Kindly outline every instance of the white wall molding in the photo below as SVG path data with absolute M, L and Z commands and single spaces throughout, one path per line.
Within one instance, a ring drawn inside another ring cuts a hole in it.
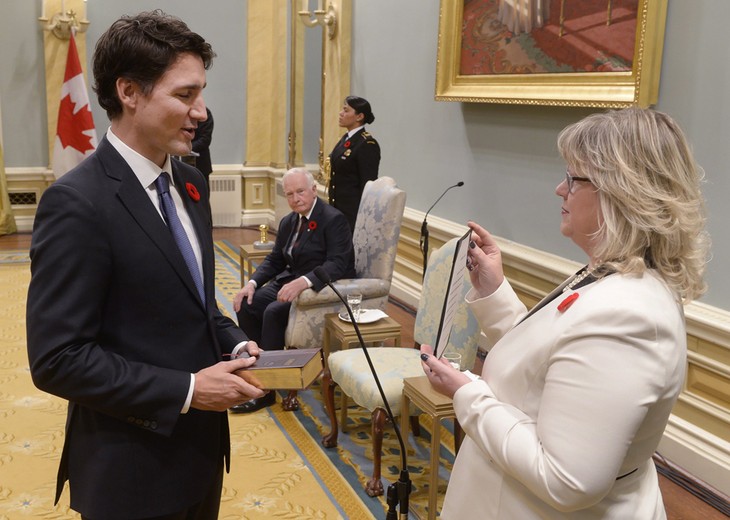
M 672 414 L 657 451 L 664 457 L 683 469 L 689 474 L 699 479 L 727 496 L 730 496 L 730 444 L 691 423 Z

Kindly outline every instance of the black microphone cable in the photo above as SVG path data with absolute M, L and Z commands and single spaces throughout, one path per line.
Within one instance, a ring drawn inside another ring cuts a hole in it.
M 445 195 L 450 190 L 454 188 L 464 186 L 464 181 L 459 181 L 459 182 L 447 188 L 438 198 L 427 211 L 424 217 L 421 228 L 420 247 L 423 257 L 423 268 L 422 279 L 425 275 L 427 265 L 427 261 L 429 245 L 429 234 L 427 222 L 427 217 L 430 212 Z
M 411 490 L 411 484 L 407 467 L 407 463 L 405 445 L 400 430 L 392 412 L 379 379 L 375 368 L 370 357 L 358 325 L 356 321 L 351 308 L 345 299 L 332 283 L 327 271 L 323 267 L 319 266 L 312 271 L 319 280 L 331 288 L 343 303 L 347 311 L 372 374 L 385 408 L 388 417 L 393 425 L 399 444 L 401 452 L 401 470 L 398 483 L 400 484 L 398 491 L 394 487 L 392 491 L 389 485 L 387 497 L 390 507 L 385 520 L 395 520 L 395 509 L 391 501 L 397 497 L 401 506 L 400 509 L 400 514 L 402 518 L 407 519 L 408 511 L 408 496 Z

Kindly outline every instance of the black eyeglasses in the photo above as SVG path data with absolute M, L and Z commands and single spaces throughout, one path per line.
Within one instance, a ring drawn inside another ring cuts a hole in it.
M 568 188 L 568 193 L 573 193 L 573 186 L 576 181 L 583 182 L 592 182 L 590 178 L 577 176 L 571 176 L 568 170 L 566 170 L 566 181 Z

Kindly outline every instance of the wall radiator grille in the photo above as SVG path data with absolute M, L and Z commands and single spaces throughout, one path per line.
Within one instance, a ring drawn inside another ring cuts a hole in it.
M 214 227 L 241 227 L 242 200 L 242 186 L 241 177 L 236 175 L 210 175 L 210 200 Z

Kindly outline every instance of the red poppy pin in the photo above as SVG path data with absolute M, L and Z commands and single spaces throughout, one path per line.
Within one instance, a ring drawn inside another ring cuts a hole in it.
M 579 293 L 573 293 L 566 298 L 558 305 L 557 310 L 562 313 L 566 311 L 579 297 Z
M 188 182 L 187 184 L 186 182 L 186 189 L 188 194 L 193 201 L 198 202 L 200 199 L 200 195 L 197 189 L 193 184 Z
M 346 148 L 349 148 L 351 145 L 351 141 L 349 139 L 344 143 L 344 147 Z
M 316 221 L 311 221 L 308 223 L 308 227 L 310 231 L 312 231 L 316 230 L 317 226 L 317 225 Z

